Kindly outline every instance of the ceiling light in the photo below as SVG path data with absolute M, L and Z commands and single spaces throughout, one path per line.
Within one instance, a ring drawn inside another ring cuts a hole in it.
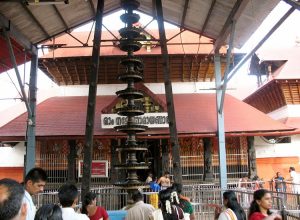
M 46 5 L 61 4 L 69 4 L 69 0 L 27 0 L 26 3 L 26 4 L 31 5 Z

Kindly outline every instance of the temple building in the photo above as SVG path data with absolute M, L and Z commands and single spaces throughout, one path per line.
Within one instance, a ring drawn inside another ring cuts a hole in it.
M 53 97 L 46 100 L 37 106 L 37 118 L 36 135 L 37 139 L 36 158 L 36 166 L 42 167 L 48 172 L 50 177 L 49 182 L 54 184 L 71 180 L 77 182 L 81 182 L 87 98 L 87 85 L 91 62 L 91 48 L 76 48 L 77 41 L 69 36 L 63 36 L 56 39 L 56 46 L 46 42 L 45 46 L 50 52 L 39 59 L 39 67 L 55 82 L 60 86 L 59 91 L 53 92 Z M 183 179 L 185 183 L 202 181 L 211 182 L 216 181 L 219 175 L 217 136 L 216 98 L 212 88 L 214 84 L 214 67 L 213 58 L 209 53 L 212 46 L 208 38 L 201 37 L 202 47 L 196 55 L 194 42 L 199 40 L 197 35 L 187 31 L 176 36 L 179 30 L 167 31 L 170 40 L 169 44 L 171 76 L 173 83 L 174 100 L 179 141 Z M 125 124 L 125 119 L 116 114 L 117 110 L 127 104 L 115 95 L 115 91 L 126 88 L 124 84 L 117 84 L 117 73 L 123 68 L 119 64 L 121 56 L 125 54 L 109 41 L 101 51 L 95 125 L 92 180 L 93 184 L 102 183 L 113 183 L 121 176 L 125 176 L 125 172 L 112 169 L 116 165 L 121 164 L 126 158 L 115 149 L 125 141 L 125 135 L 114 130 L 113 126 Z M 148 152 L 137 154 L 137 159 L 147 158 L 147 162 L 151 163 L 150 170 L 158 177 L 165 171 L 172 171 L 172 156 L 169 135 L 167 111 L 162 74 L 162 64 L 159 58 L 160 50 L 157 45 L 148 42 L 138 53 L 140 57 L 144 62 L 145 84 L 138 84 L 137 88 L 143 92 L 144 97 L 136 102 L 147 114 L 136 119 L 141 123 L 147 125 L 150 129 L 138 135 L 138 140 L 144 145 L 148 147 Z M 243 176 L 252 176 L 257 175 L 254 146 L 254 141 L 263 136 L 289 136 L 297 132 L 294 126 L 286 125 L 273 119 L 247 104 L 227 94 L 224 106 L 228 179 L 233 181 Z M 22 180 L 24 166 L 22 162 L 25 149 L 24 145 L 26 129 L 26 112 L 0 128 L 0 140 L 3 145 L 12 146 L 11 150 L 19 156 L 13 158 L 8 151 L 0 150 L 6 153 L 7 157 L 0 163 L 1 175 L 6 176 L 13 175 Z M 147 171 L 141 171 L 137 173 L 142 182 L 147 177 Z M 74 32 L 74 36 L 82 41 L 87 34 Z M 58 45 L 75 45 L 74 47 L 60 49 Z M 232 65 L 242 55 L 236 54 L 232 60 Z M 108 32 L 103 32 L 104 39 L 111 37 Z M 182 40 L 188 44 L 182 46 L 177 44 Z M 15 163 L 19 164 L 17 168 L 11 165 Z M 223 60 L 222 69 L 226 68 Z M 152 32 L 153 37 L 158 33 Z
M 258 62 L 257 68 L 252 69 L 252 74 L 256 74 L 257 69 L 261 71 L 261 75 L 265 75 L 266 81 L 253 93 L 243 100 L 243 101 L 263 112 L 275 120 L 279 121 L 287 126 L 296 128 L 299 132 L 300 126 L 300 68 L 299 64 L 300 48 L 296 46 L 291 48 L 272 50 L 265 50 L 257 54 Z M 299 144 L 300 138 L 299 134 L 290 136 L 282 134 L 283 135 L 276 136 L 268 135 L 255 138 L 255 144 L 257 160 L 257 165 L 259 166 L 258 175 L 269 181 L 277 172 L 281 172 L 285 177 L 289 177 L 288 170 L 290 166 L 294 166 L 298 172 L 300 169 L 299 163 L 300 153 Z

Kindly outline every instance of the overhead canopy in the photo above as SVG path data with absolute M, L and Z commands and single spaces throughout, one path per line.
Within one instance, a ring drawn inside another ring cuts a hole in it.
M 168 0 L 164 0 L 163 5 L 164 17 L 166 21 L 218 41 L 223 44 L 227 37 L 230 29 L 230 25 L 233 19 L 237 21 L 236 27 L 235 42 L 235 47 L 241 47 L 245 42 L 258 27 L 264 19 L 277 4 L 280 0 L 229 0 L 225 1 L 221 0 L 212 1 L 202 0 L 189 0 L 191 1 L 179 0 L 174 1 Z M 67 31 L 75 28 L 94 19 L 97 0 L 70 0 L 69 4 L 55 5 L 27 5 L 22 3 L 23 1 L 13 1 L 1 1 L 0 14 L 0 20 L 8 27 L 8 20 L 24 36 L 33 44 L 37 44 Z M 147 0 L 140 0 L 141 5 L 139 9 L 142 12 L 151 16 L 156 17 L 156 13 L 153 6 L 155 1 Z M 120 9 L 120 1 L 112 0 L 105 0 L 104 15 L 106 15 Z
M 76 97 L 54 97 L 47 100 L 37 106 L 36 135 L 38 139 L 51 138 L 84 137 L 86 114 L 87 97 Z M 176 119 L 178 132 L 179 136 L 191 136 L 195 135 L 203 137 L 208 136 L 216 136 L 217 131 L 215 94 L 174 94 L 174 103 L 176 111 Z M 255 135 L 292 135 L 295 129 L 272 119 L 268 116 L 247 104 L 229 95 L 226 95 L 224 108 L 225 122 L 225 129 L 226 135 L 240 136 Z M 95 124 L 94 135 L 101 137 L 115 137 L 123 134 L 112 129 L 102 129 L 100 122 L 102 112 L 115 100 L 116 96 L 98 96 L 96 101 Z M 24 138 L 26 130 L 27 113 L 22 115 L 0 128 L 0 140 L 20 140 Z M 155 136 L 169 136 L 169 129 L 158 129 L 152 128 L 139 135 L 148 138 L 155 138 Z M 157 95 L 159 100 L 164 103 L 165 95 Z

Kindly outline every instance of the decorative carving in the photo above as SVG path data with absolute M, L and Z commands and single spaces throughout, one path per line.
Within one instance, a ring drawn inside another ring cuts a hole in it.
M 203 180 L 206 181 L 212 181 L 213 179 L 212 161 L 212 140 L 209 138 L 205 138 L 203 139 L 204 147 L 204 169 Z
M 256 158 L 256 154 L 254 146 L 254 138 L 252 135 L 251 137 L 247 137 L 248 151 L 248 167 L 249 171 L 248 176 L 251 180 L 252 179 L 256 176 L 257 176 L 257 171 Z

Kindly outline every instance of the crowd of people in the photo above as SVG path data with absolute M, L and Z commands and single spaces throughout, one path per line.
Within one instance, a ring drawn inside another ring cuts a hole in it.
M 96 205 L 96 195 L 91 192 L 86 194 L 82 206 L 81 213 L 76 212 L 74 208 L 78 205 L 79 192 L 75 184 L 65 184 L 60 187 L 58 191 L 58 197 L 60 205 L 54 204 L 45 204 L 37 210 L 32 198 L 35 195 L 44 191 L 47 180 L 47 174 L 42 168 L 34 168 L 28 172 L 23 183 L 19 183 L 11 179 L 0 179 L 0 220 L 90 220 L 109 220 L 109 217 L 105 209 Z
M 74 184 L 64 184 L 59 188 L 58 193 L 59 205 L 55 204 L 46 204 L 37 209 L 31 197 L 43 191 L 47 181 L 47 174 L 42 168 L 35 168 L 27 173 L 23 184 L 19 183 L 11 179 L 4 179 L 0 180 L 0 220 L 101 220 L 109 220 L 108 212 L 102 207 L 96 205 L 97 195 L 91 191 L 84 196 L 81 209 L 75 210 L 78 205 L 79 192 L 77 188 Z M 136 190 L 131 193 L 133 204 L 130 205 L 127 210 L 126 220 L 195 220 L 196 218 L 192 204 L 189 198 L 184 196 L 182 191 L 183 189 L 182 185 L 178 183 L 172 183 L 168 171 L 164 176 L 155 181 L 149 177 L 148 182 L 150 184 L 154 182 L 161 187 L 158 193 L 159 205 L 156 209 L 150 204 L 145 203 L 143 192 Z M 222 220 L 278 220 L 283 219 L 279 213 L 272 213 L 270 210 L 272 206 L 272 200 L 271 193 L 264 189 L 257 189 L 253 195 L 253 200 L 250 205 L 249 211 L 247 217 L 234 191 L 225 191 L 223 194 L 223 199 L 224 209 L 216 209 L 215 219 Z M 277 179 L 282 180 L 280 174 L 281 173 L 277 173 Z M 281 189 L 281 185 L 277 184 L 275 189 Z

